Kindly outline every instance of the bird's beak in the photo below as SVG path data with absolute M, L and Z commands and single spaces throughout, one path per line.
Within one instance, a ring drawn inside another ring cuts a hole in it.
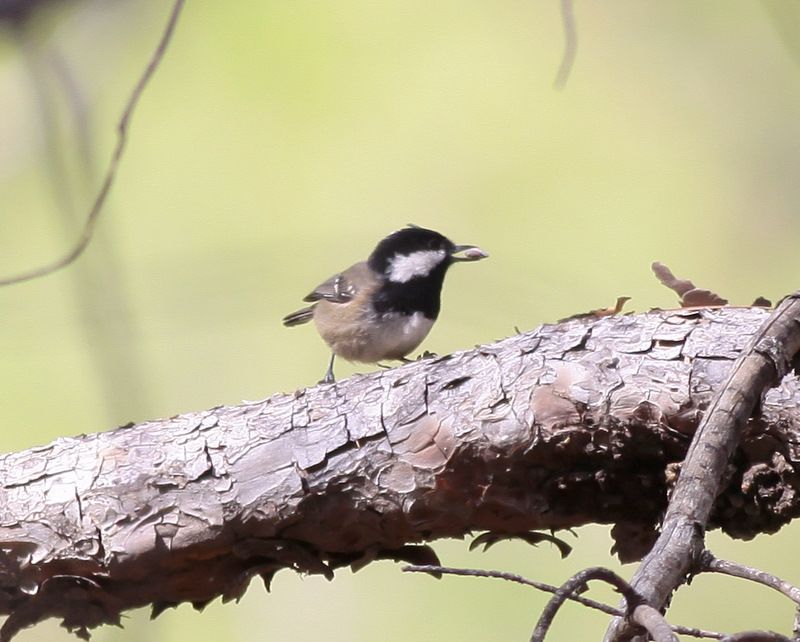
M 488 253 L 476 246 L 470 245 L 456 245 L 454 250 L 451 256 L 454 261 L 476 261 L 489 257 Z

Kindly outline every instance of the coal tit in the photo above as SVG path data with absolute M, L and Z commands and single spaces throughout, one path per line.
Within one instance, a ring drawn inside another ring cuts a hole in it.
M 476 261 L 489 256 L 482 249 L 471 245 L 456 245 L 438 232 L 414 226 L 410 226 L 393 233 L 381 240 L 366 261 L 357 263 L 341 273 L 335 275 L 314 289 L 304 300 L 313 304 L 283 317 L 283 324 L 288 327 L 303 324 L 313 319 L 320 335 L 333 352 L 322 384 L 334 382 L 333 365 L 336 354 L 350 361 L 372 363 L 389 359 L 402 360 L 421 343 L 430 330 L 440 311 L 440 296 L 444 278 L 449 267 L 456 261 Z

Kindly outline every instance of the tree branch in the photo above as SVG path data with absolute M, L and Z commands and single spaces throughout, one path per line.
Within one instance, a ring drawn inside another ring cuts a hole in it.
M 693 438 L 661 528 L 661 533 L 655 545 L 642 562 L 631 581 L 631 585 L 650 604 L 660 609 L 666 605 L 672 593 L 699 563 L 703 549 L 704 533 L 715 501 L 723 486 L 724 478 L 748 421 L 765 391 L 778 384 L 789 371 L 793 359 L 800 349 L 800 293 L 785 298 L 750 341 L 731 369 L 725 382 L 719 389 Z M 606 641 L 630 638 L 630 627 L 617 618 L 607 632 Z
M 348 565 L 357 568 L 379 557 L 426 559 L 407 545 L 482 529 L 504 534 L 579 526 L 590 522 L 615 523 L 616 548 L 622 558 L 633 559 L 649 547 L 671 483 L 671 467 L 682 460 L 697 422 L 743 347 L 769 314 L 760 309 L 685 310 L 581 320 L 546 326 L 473 350 L 231 407 L 223 407 L 74 438 L 0 458 L 0 613 L 9 613 L 0 640 L 48 616 L 79 632 L 102 623 L 118 621 L 121 611 L 151 603 L 154 613 L 187 600 L 199 608 L 216 597 L 237 598 L 256 574 L 267 583 L 282 567 L 331 577 L 335 568 Z M 765 397 L 760 414 L 749 423 L 727 487 L 717 500 L 709 524 L 738 537 L 774 531 L 800 513 L 800 388 L 792 375 Z

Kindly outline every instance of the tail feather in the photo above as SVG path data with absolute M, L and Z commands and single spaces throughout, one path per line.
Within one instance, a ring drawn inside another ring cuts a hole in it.
M 303 324 L 308 322 L 313 318 L 314 310 L 314 306 L 310 306 L 296 311 L 284 317 L 282 321 L 286 327 L 290 327 Z

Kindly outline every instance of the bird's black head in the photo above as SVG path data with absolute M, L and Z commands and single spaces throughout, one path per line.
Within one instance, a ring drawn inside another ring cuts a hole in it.
M 449 265 L 452 261 L 451 257 L 456 247 L 451 241 L 439 233 L 432 230 L 416 227 L 407 227 L 391 234 L 379 242 L 368 259 L 368 264 L 371 269 L 383 275 L 389 280 L 397 282 L 407 282 L 415 279 L 428 277 L 434 269 Z
M 377 312 L 397 312 L 407 314 L 421 312 L 430 319 L 437 318 L 440 307 L 440 295 L 444 277 L 449 266 L 455 261 L 471 261 L 486 257 L 483 251 L 473 246 L 458 246 L 438 232 L 414 226 L 410 226 L 389 235 L 378 244 L 368 259 L 368 266 L 383 277 L 383 285 L 376 294 L 374 304 Z

